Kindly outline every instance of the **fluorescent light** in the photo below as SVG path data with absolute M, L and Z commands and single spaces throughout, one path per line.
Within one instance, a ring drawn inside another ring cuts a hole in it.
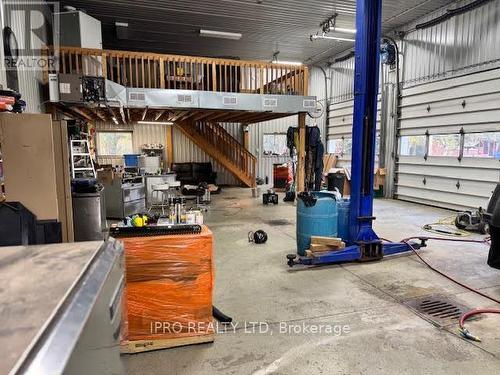
M 335 36 L 321 35 L 311 35 L 310 38 L 311 40 L 320 39 L 325 39 L 334 40 L 351 42 L 355 42 L 355 40 L 351 38 L 347 38 Z
M 165 122 L 149 121 L 139 121 L 136 123 L 140 124 L 144 124 L 161 125 L 173 125 L 174 123 L 170 121 Z
M 236 33 L 219 31 L 200 29 L 199 34 L 204 37 L 209 37 L 218 38 L 229 39 L 238 40 L 242 38 L 242 34 L 240 33 Z
M 302 64 L 302 62 L 292 61 L 284 61 L 280 60 L 280 61 L 275 60 L 271 62 L 274 64 L 281 64 L 288 65 L 301 66 Z
M 356 34 L 356 29 L 345 28 L 335 27 L 330 27 L 330 31 L 336 31 L 341 33 Z
M 112 119 L 114 123 L 118 125 L 119 123 L 116 117 L 113 116 Z

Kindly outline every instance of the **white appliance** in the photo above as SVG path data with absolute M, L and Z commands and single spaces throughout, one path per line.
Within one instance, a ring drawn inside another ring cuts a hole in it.
M 138 158 L 138 164 L 139 170 L 141 173 L 148 174 L 158 174 L 161 168 L 160 167 L 160 157 L 158 156 L 154 156 L 140 155 Z

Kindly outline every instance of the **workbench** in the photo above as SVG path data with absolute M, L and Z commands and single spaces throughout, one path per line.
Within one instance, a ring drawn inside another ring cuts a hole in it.
M 123 253 L 121 243 L 111 240 L 107 242 L 102 241 L 29 246 L 0 247 L 0 319 L 2 326 L 0 333 L 0 346 L 2 350 L 2 360 L 0 364 L 0 373 L 62 374 L 123 373 L 118 348 L 121 312 L 121 301 L 123 282 Z

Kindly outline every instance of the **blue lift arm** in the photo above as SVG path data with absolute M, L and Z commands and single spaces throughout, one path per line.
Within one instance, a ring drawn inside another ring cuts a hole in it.
M 374 189 L 373 189 L 375 154 L 377 103 L 377 99 L 379 88 L 379 76 L 382 0 L 358 0 L 356 7 L 355 75 L 354 84 L 354 107 L 352 149 L 351 186 L 349 228 L 349 238 L 343 240 L 347 242 L 348 247 L 339 251 L 333 251 L 314 257 L 299 257 L 297 261 L 295 254 L 287 256 L 289 265 L 299 264 L 313 265 L 342 262 L 379 260 L 385 255 L 390 255 L 410 251 L 410 246 L 405 243 L 385 243 L 377 236 L 372 227 L 372 223 L 375 219 L 373 212 Z M 425 246 L 425 240 L 421 244 L 411 243 L 415 249 Z

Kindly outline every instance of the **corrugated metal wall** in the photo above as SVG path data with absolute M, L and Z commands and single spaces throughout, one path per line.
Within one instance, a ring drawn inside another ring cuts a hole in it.
M 331 86 L 330 93 L 331 99 L 331 103 L 338 103 L 353 99 L 354 75 L 354 68 L 355 60 L 353 56 L 344 60 L 332 64 L 329 70 Z
M 442 78 L 479 71 L 500 66 L 500 5 L 500 0 L 490 1 L 479 7 L 463 14 L 458 15 L 435 26 L 414 31 L 415 25 L 428 21 L 444 13 L 446 9 L 460 7 L 473 2 L 470 0 L 462 0 L 431 14 L 408 25 L 405 29 L 411 31 L 404 37 L 403 48 L 404 57 L 403 78 L 406 86 Z
M 298 115 L 287 117 L 265 122 L 249 125 L 250 145 L 250 152 L 256 156 L 257 160 L 257 176 L 263 179 L 268 178 L 268 182 L 271 186 L 273 183 L 273 165 L 285 163 L 291 161 L 290 156 L 281 156 L 263 155 L 263 135 L 276 133 L 285 134 L 290 126 L 297 127 L 298 125 Z

